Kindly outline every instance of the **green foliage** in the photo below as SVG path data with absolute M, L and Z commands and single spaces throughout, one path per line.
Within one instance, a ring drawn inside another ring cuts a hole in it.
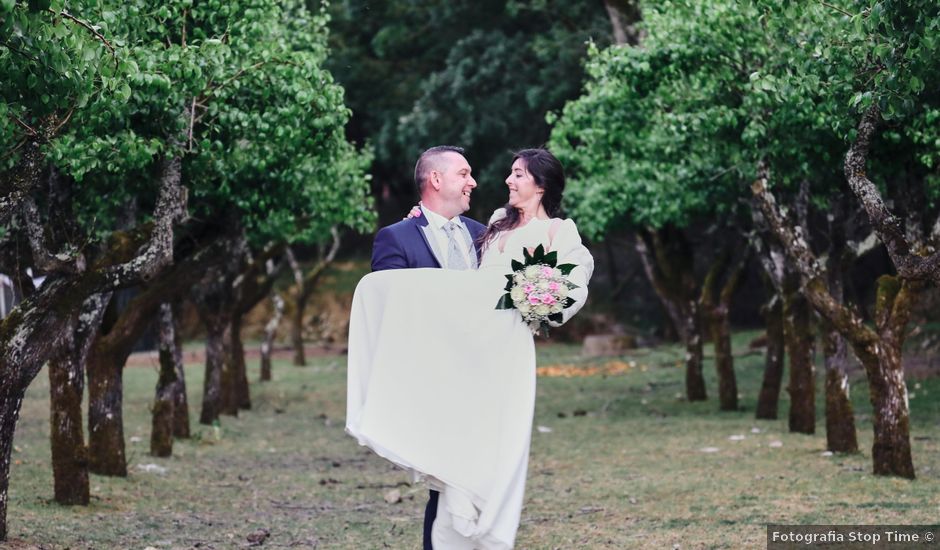
M 337 78 L 347 86 L 354 115 L 349 134 L 355 139 L 371 139 L 376 145 L 375 177 L 407 203 L 414 199 L 413 166 L 419 153 L 432 145 L 451 144 L 465 147 L 479 185 L 473 203 L 473 213 L 484 220 L 496 205 L 505 202 L 504 180 L 509 169 L 509 151 L 543 144 L 550 133 L 543 114 L 559 108 L 578 93 L 582 74 L 581 63 L 589 38 L 609 43 L 610 25 L 602 3 L 548 1 L 528 2 L 501 0 L 412 3 L 399 1 L 381 3 L 347 0 L 332 4 L 334 56 L 329 63 Z
M 126 2 L 70 2 L 66 9 L 77 21 L 64 20 L 55 2 L 50 10 L 34 12 L 19 3 L 8 9 L 0 42 L 0 74 L 5 82 L 0 110 L 0 145 L 8 152 L 2 168 L 13 169 L 17 159 L 16 147 L 27 133 L 24 127 L 49 128 L 61 124 L 57 132 L 48 132 L 47 158 L 75 183 L 73 193 L 75 214 L 90 234 L 105 235 L 138 204 L 142 213 L 151 211 L 162 157 L 182 155 L 184 184 L 190 191 L 190 212 L 199 219 L 240 224 L 255 243 L 269 240 L 314 241 L 329 237 L 328 227 L 341 224 L 365 232 L 374 222 L 365 174 L 372 153 L 357 151 L 345 140 L 343 130 L 349 116 L 342 90 L 323 66 L 327 54 L 327 15 L 321 10 L 310 12 L 299 1 L 247 0 L 237 2 L 177 0 L 161 3 L 133 0 Z
M 649 34 L 642 48 L 592 49 L 587 67 L 589 78 L 581 98 L 568 104 L 554 124 L 551 145 L 573 175 L 568 196 L 580 227 L 595 237 L 620 224 L 683 226 L 695 219 L 726 221 L 746 196 L 759 159 L 769 163 L 777 186 L 784 190 L 803 180 L 811 183 L 814 196 L 823 203 L 843 186 L 842 161 L 862 113 L 875 103 L 880 107 L 888 126 L 873 150 L 873 171 L 889 182 L 903 176 L 921 184 L 936 177 L 926 169 L 935 166 L 940 143 L 937 139 L 937 93 L 926 84 L 939 82 L 937 49 L 938 7 L 932 2 L 853 1 L 822 3 L 712 0 L 705 2 L 674 0 L 644 7 L 645 24 Z M 891 194 L 904 195 L 886 184 Z

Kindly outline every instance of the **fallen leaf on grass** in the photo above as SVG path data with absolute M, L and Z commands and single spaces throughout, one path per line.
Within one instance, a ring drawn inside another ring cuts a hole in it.
M 701 452 L 706 453 L 714 453 L 719 451 L 720 449 L 716 447 L 704 447 L 698 450 Z
M 552 432 L 552 428 L 540 425 L 538 426 L 537 427 L 537 431 L 540 433 L 550 433 Z
M 400 490 L 396 489 L 392 489 L 394 490 L 389 491 L 384 495 L 384 499 L 387 503 L 392 504 L 400 503 L 402 499 Z
M 768 445 L 770 447 L 775 448 L 779 448 L 783 446 L 783 445 L 782 441 L 776 440 L 775 441 L 771 441 Z
M 745 439 L 745 436 L 741 434 L 736 434 L 728 437 L 728 440 L 733 441 L 741 441 Z

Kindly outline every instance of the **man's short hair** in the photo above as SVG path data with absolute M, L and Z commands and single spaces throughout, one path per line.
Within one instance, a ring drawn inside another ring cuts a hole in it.
M 432 170 L 436 168 L 436 160 L 442 153 L 453 152 L 464 156 L 464 149 L 460 147 L 447 145 L 442 145 L 430 148 L 423 152 L 419 157 L 415 166 L 414 179 L 419 195 L 423 194 L 424 185 Z

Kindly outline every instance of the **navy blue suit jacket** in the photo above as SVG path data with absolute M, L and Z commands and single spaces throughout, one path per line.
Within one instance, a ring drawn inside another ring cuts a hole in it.
M 424 215 L 407 219 L 380 229 L 374 240 L 372 258 L 372 270 L 377 271 L 390 269 L 413 268 L 438 268 L 442 267 L 436 258 L 423 228 L 428 225 L 428 220 Z M 486 228 L 483 224 L 464 216 L 459 216 L 475 241 L 482 235 Z M 479 251 L 477 250 L 477 259 L 479 262 Z

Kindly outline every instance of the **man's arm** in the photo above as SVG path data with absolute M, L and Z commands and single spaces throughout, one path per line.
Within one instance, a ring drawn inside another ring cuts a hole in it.
M 403 250 L 395 236 L 388 226 L 379 230 L 374 240 L 371 266 L 373 271 L 378 271 L 392 269 L 408 268 L 407 260 Z

